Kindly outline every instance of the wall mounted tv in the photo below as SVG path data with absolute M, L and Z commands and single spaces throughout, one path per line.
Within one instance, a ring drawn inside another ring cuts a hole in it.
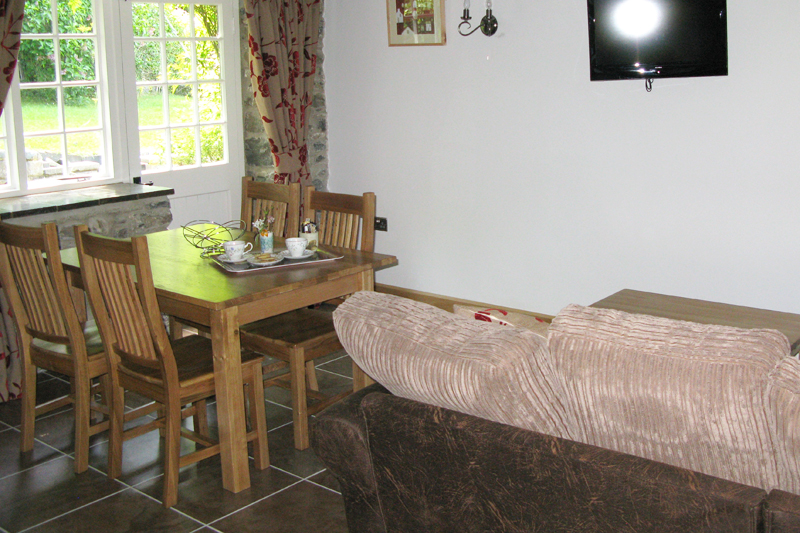
M 657 78 L 706 76 L 724 76 L 728 74 L 726 0 L 588 0 L 588 10 L 591 80 L 643 79 L 650 80 Z

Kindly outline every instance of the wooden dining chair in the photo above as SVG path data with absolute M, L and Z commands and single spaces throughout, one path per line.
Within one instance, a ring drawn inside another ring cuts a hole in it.
M 206 399 L 216 394 L 211 340 L 196 334 L 170 341 L 162 320 L 153 280 L 146 236 L 123 240 L 113 239 L 88 233 L 86 226 L 78 226 L 75 230 L 83 280 L 108 356 L 111 387 L 111 412 L 109 438 L 109 478 L 116 478 L 121 472 L 122 442 L 157 428 L 165 430 L 163 506 L 170 507 L 177 502 L 179 468 L 219 453 L 220 445 L 209 437 L 206 415 Z M 261 356 L 244 351 L 242 355 L 242 372 L 249 405 L 251 428 L 246 439 L 252 442 L 256 469 L 263 469 L 269 466 L 264 398 L 262 385 Z M 130 390 L 153 400 L 162 406 L 163 416 L 141 426 L 123 432 L 124 390 Z M 180 457 L 180 440 L 183 435 L 202 447 L 193 452 Z M 193 415 L 195 432 L 181 427 L 181 419 Z
M 288 367 L 288 372 L 264 380 L 265 387 L 279 386 L 291 389 L 295 448 L 302 451 L 309 447 L 308 417 L 324 409 L 353 391 L 349 390 L 333 396 L 322 394 L 319 390 L 314 364 L 314 360 L 343 348 L 333 327 L 332 306 L 328 305 L 317 308 L 305 308 L 266 319 L 240 328 L 241 346 L 279 360 L 263 369 L 265 374 Z M 366 193 L 360 196 L 316 191 L 308 186 L 305 190 L 305 207 L 308 213 L 319 212 L 318 227 L 321 245 L 358 249 L 370 252 L 374 251 L 374 221 L 376 209 L 376 198 L 374 193 Z M 309 398 L 317 402 L 309 405 Z
M 92 382 L 96 377 L 107 388 L 108 382 L 107 365 L 100 336 L 94 322 L 86 322 L 84 299 L 76 297 L 74 301 L 61 260 L 56 224 L 51 223 L 38 227 L 26 227 L 0 222 L 0 276 L 10 304 L 20 341 L 19 346 L 22 362 L 22 411 L 20 448 L 22 452 L 31 451 L 34 443 L 34 425 L 36 416 L 46 413 L 70 403 L 74 404 L 75 473 L 86 472 L 88 465 L 89 437 L 108 428 L 108 419 L 92 424 L 92 409 L 108 414 L 107 408 L 92 403 Z M 39 367 L 69 376 L 72 382 L 70 395 L 36 406 L 36 382 Z
M 274 230 L 275 235 L 283 237 L 297 237 L 299 231 L 300 201 L 301 190 L 299 182 L 286 185 L 255 181 L 252 176 L 245 176 L 242 180 L 242 204 L 240 217 L 245 222 L 245 229 L 253 230 L 252 224 L 255 220 L 264 218 L 265 213 L 270 212 L 275 217 Z

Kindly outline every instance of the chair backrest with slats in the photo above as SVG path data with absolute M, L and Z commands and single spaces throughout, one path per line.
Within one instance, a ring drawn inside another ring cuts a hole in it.
M 95 235 L 88 232 L 86 226 L 78 226 L 75 231 L 84 284 L 108 354 L 113 354 L 110 361 L 112 368 L 118 365 L 117 371 L 135 374 L 145 374 L 151 379 L 156 378 L 166 383 L 177 383 L 177 371 L 173 353 L 161 317 L 153 282 L 146 236 L 140 236 L 122 240 Z
M 56 225 L 51 223 L 40 227 L 26 227 L 0 222 L 0 267 L 2 271 L 2 282 L 9 300 L 21 336 L 26 339 L 30 337 L 54 343 L 69 345 L 83 342 L 83 332 L 72 299 L 61 260 Z M 85 349 L 77 352 L 73 349 L 69 353 L 85 353 Z
M 299 183 L 287 184 L 289 185 L 261 182 L 256 182 L 252 176 L 244 176 L 242 183 L 242 201 L 241 218 L 245 223 L 245 229 L 252 230 L 252 224 L 255 220 L 265 218 L 265 213 L 269 213 L 276 219 L 273 228 L 275 234 L 282 237 L 296 237 L 299 231 L 300 201 L 301 190 Z
M 356 249 L 369 252 L 374 252 L 374 222 L 376 210 L 376 197 L 374 193 L 368 192 L 360 196 L 316 191 L 313 187 L 305 187 L 305 206 L 308 213 L 317 212 L 320 244 Z M 359 232 L 361 236 L 359 247 Z

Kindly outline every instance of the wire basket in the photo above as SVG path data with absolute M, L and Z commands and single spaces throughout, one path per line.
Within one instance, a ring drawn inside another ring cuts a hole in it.
M 233 220 L 220 224 L 212 221 L 204 220 L 194 220 L 182 226 L 184 238 L 195 247 L 202 250 L 201 256 L 205 257 L 209 255 L 224 252 L 223 243 L 232 240 L 238 240 L 246 233 L 244 220 Z M 204 226 L 201 228 L 194 227 L 200 225 Z

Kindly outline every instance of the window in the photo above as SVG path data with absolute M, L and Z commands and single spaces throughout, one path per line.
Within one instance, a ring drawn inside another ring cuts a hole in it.
M 218 6 L 199 4 L 161 4 L 133 2 L 133 16 L 140 154 L 143 171 L 148 172 L 187 166 L 199 166 L 224 160 L 224 123 L 222 119 L 222 95 Z
M 236 74 L 239 70 L 237 3 L 233 0 L 206 0 L 202 3 L 169 3 L 161 1 L 85 0 L 27 0 L 17 73 L 0 124 L 0 194 L 9 195 L 87 185 L 108 181 L 127 181 L 136 176 L 147 175 L 147 180 L 163 177 L 175 189 L 174 171 L 212 167 L 215 174 L 232 159 L 228 138 L 241 139 L 241 118 L 231 124 L 226 111 L 228 103 L 241 106 Z M 223 56 L 227 42 L 232 44 L 227 56 Z

